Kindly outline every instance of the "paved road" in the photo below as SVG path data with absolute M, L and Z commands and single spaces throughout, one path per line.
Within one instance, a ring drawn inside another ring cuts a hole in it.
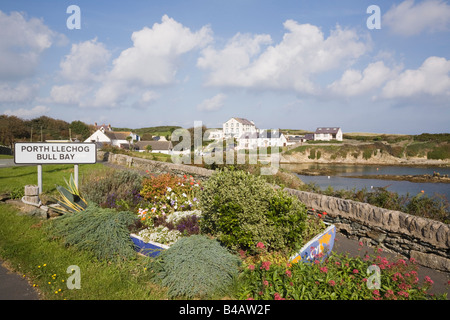
M 40 300 L 37 291 L 28 283 L 27 279 L 20 275 L 16 273 L 12 272 L 5 267 L 4 262 L 0 259 L 0 300 Z
M 27 165 L 21 164 L 15 164 L 14 159 L 0 159 L 0 168 L 2 168 L 14 166 L 25 166 Z

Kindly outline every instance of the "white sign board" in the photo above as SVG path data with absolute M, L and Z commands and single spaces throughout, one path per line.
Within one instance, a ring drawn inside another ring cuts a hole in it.
M 96 143 L 36 143 L 32 142 L 28 143 L 23 143 L 19 142 L 15 143 L 14 156 L 14 160 L 16 164 L 91 164 L 96 163 Z

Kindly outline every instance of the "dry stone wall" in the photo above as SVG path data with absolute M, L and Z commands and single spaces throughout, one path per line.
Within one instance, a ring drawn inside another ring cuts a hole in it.
M 408 258 L 413 258 L 422 265 L 450 273 L 450 225 L 436 221 L 407 214 L 402 212 L 384 209 L 371 205 L 354 201 L 286 188 L 286 191 L 298 197 L 308 207 L 327 212 L 326 221 L 335 224 L 338 230 L 349 237 L 362 241 L 369 245 L 382 247 Z
M 181 164 L 177 164 L 166 162 L 155 161 L 141 158 L 133 157 L 122 154 L 115 154 L 107 152 L 97 151 L 97 161 L 106 161 L 110 163 L 143 171 L 147 171 L 158 174 L 170 173 L 181 176 L 185 174 L 191 175 L 196 179 L 204 180 L 211 176 L 214 171 L 199 167 Z

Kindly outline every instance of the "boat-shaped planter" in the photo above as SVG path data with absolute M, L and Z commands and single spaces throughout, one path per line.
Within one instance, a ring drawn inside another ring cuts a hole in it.
M 336 231 L 336 227 L 333 225 L 329 225 L 324 231 L 313 238 L 306 244 L 294 255 L 289 260 L 293 263 L 300 262 L 308 262 L 328 256 L 332 250 L 334 243 Z M 135 234 L 131 234 L 130 236 L 135 245 L 137 252 L 144 255 L 154 257 L 158 256 L 162 251 L 168 249 L 170 246 L 162 244 L 156 242 L 146 241 L 141 237 Z
M 306 244 L 295 254 L 290 258 L 290 262 L 294 263 L 301 262 L 311 262 L 315 260 L 321 260 L 326 257 L 330 254 L 334 245 L 335 237 L 336 233 L 336 229 L 335 225 L 325 223 L 329 226 L 325 230 L 316 236 L 312 239 Z
M 150 241 L 146 241 L 141 237 L 135 234 L 130 234 L 130 236 L 132 240 L 135 245 L 136 251 L 140 254 L 147 255 L 145 256 L 155 257 L 159 255 L 162 251 L 168 249 L 170 246 L 155 242 Z

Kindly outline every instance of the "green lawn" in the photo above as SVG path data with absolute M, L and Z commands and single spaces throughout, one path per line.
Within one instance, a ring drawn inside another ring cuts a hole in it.
M 61 242 L 49 239 L 43 228 L 46 222 L 27 216 L 17 215 L 18 209 L 8 204 L 0 204 L 0 258 L 9 262 L 11 267 L 29 280 L 42 294 L 42 298 L 48 300 L 58 299 L 79 300 L 125 300 L 166 299 L 165 290 L 150 282 L 144 266 L 147 258 L 138 256 L 136 259 L 118 264 L 112 264 L 98 261 L 95 257 L 88 252 L 78 250 L 72 247 L 64 247 Z M 69 278 L 73 274 L 67 273 L 67 268 L 74 265 L 80 267 L 80 289 L 68 289 L 67 282 L 72 283 Z
M 48 222 L 27 216 L 19 215 L 20 210 L 13 205 L 2 203 L 0 207 L 0 258 L 9 262 L 13 269 L 26 276 L 43 294 L 44 299 L 72 299 L 87 300 L 118 299 L 122 300 L 135 299 L 165 299 L 164 290 L 148 281 L 148 276 L 145 272 L 144 265 L 147 258 L 139 256 L 134 260 L 118 264 L 112 264 L 99 261 L 89 252 L 77 250 L 73 247 L 66 247 L 59 241 L 51 240 L 43 227 Z M 8 192 L 17 188 L 22 188 L 27 184 L 37 184 L 37 170 L 36 166 L 0 168 L 0 192 Z M 73 170 L 73 165 L 43 165 L 43 191 L 48 194 L 56 192 L 55 184 L 65 185 L 64 178 L 68 180 Z M 79 266 L 81 274 L 81 289 L 68 289 L 66 282 L 71 275 L 66 272 L 68 267 L 73 265 Z M 80 182 L 82 177 L 96 171 L 111 170 L 101 164 L 79 165 Z
M 0 193 L 3 193 L 12 191 L 30 184 L 37 185 L 37 166 L 16 166 L 14 167 L 0 168 Z M 42 165 L 43 177 L 42 176 L 43 187 L 43 192 L 51 194 L 56 191 L 56 185 L 60 185 L 65 186 L 65 179 L 69 180 L 70 176 L 74 171 L 74 165 Z M 81 181 L 83 176 L 88 174 L 94 170 L 101 170 L 105 168 L 102 164 L 88 164 L 84 165 L 79 165 L 79 181 Z

